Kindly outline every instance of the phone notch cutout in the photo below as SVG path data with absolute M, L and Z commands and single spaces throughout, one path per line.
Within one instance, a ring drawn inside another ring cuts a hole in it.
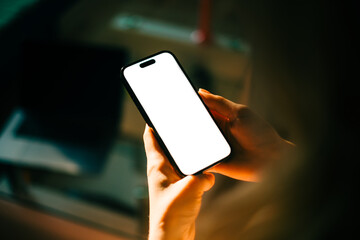
M 155 59 L 149 59 L 151 60 L 141 63 L 140 66 L 142 68 L 144 68 L 155 63 Z

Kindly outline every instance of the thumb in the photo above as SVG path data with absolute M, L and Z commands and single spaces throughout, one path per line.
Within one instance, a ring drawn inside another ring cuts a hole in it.
M 235 116 L 237 104 L 221 96 L 213 94 L 204 89 L 199 88 L 199 93 L 201 97 L 210 110 L 216 111 L 218 113 L 222 115 L 230 120 L 234 120 L 236 116 Z
M 202 194 L 202 193 L 211 189 L 215 182 L 215 176 L 211 173 L 202 173 L 204 174 L 196 175 L 190 175 L 183 178 L 176 183 L 178 184 L 180 189 L 183 189 L 183 193 L 186 194 L 186 192 L 189 192 Z

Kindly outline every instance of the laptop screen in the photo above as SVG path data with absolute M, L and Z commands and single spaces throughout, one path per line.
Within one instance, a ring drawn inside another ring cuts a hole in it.
M 104 49 L 103 47 L 89 46 L 78 44 L 50 43 L 29 42 L 24 44 L 22 77 L 20 84 L 20 107 L 25 111 L 26 117 L 24 122 L 19 129 L 18 134 L 78 143 L 98 143 L 103 142 L 113 137 L 119 124 L 123 89 L 119 80 L 119 69 L 125 62 L 125 52 L 118 49 Z

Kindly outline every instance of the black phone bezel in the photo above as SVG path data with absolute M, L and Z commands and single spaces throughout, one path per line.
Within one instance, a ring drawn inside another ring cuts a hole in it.
M 201 173 L 210 168 L 229 158 L 232 154 L 232 149 L 230 144 L 224 133 L 215 120 L 215 119 L 211 112 L 197 91 L 194 85 L 187 74 L 177 58 L 173 53 L 167 50 L 162 50 L 146 57 L 140 59 L 129 64 L 125 65 L 121 68 L 121 77 L 120 75 L 121 80 L 133 101 L 147 124 L 154 130 L 155 136 L 159 144 L 168 158 L 175 170 L 180 176 L 188 176 L 181 172 L 175 161 L 168 150 L 161 137 L 152 123 L 150 119 L 145 110 L 137 98 L 134 92 L 127 81 L 124 75 L 124 70 L 128 67 L 152 58 L 163 53 L 167 53 L 171 54 L 186 77 L 193 89 L 195 93 L 201 101 L 203 105 L 206 109 L 212 119 L 229 145 L 230 147 L 230 152 L 228 156 L 192 174 L 193 175 L 201 174 Z

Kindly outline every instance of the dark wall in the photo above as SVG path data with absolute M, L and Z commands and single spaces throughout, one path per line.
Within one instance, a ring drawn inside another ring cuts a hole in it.
M 15 18 L 0 29 L 0 112 L 0 128 L 3 125 L 12 108 L 17 104 L 17 80 L 19 76 L 19 69 L 21 65 L 21 52 L 23 43 L 30 40 L 34 40 L 49 41 L 57 38 L 57 34 L 58 20 L 66 10 L 76 2 L 76 0 L 67 0 L 45 1 L 40 0 L 35 4 L 24 9 Z

